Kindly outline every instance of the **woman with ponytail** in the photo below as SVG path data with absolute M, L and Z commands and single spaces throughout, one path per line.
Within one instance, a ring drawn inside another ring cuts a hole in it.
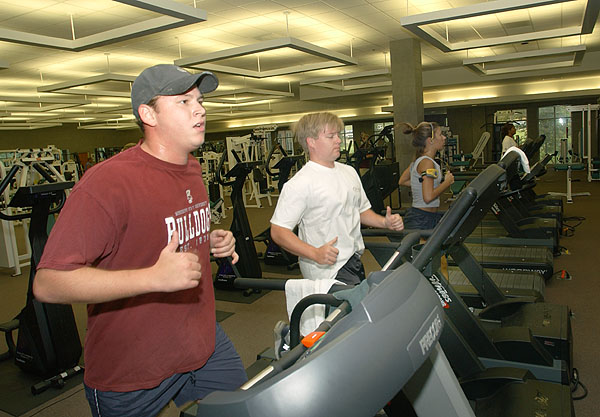
M 443 181 L 440 166 L 434 159 L 437 152 L 443 149 L 446 138 L 442 133 L 439 125 L 434 122 L 421 122 L 415 127 L 408 123 L 400 123 L 399 126 L 404 134 L 412 134 L 412 144 L 415 148 L 415 159 L 402 174 L 398 184 L 411 187 L 412 195 L 412 207 L 408 209 L 403 219 L 405 228 L 426 230 L 434 228 L 442 217 L 442 213 L 438 213 L 440 202 L 439 196 L 454 183 L 454 178 L 451 172 L 447 172 Z

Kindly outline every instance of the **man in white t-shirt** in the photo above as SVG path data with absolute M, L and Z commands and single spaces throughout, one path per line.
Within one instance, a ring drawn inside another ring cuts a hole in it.
M 340 155 L 340 139 L 338 133 L 343 127 L 343 122 L 333 113 L 323 112 L 304 115 L 298 122 L 295 129 L 297 139 L 309 156 L 309 162 L 284 185 L 271 221 L 271 234 L 274 241 L 281 247 L 298 256 L 302 274 L 305 279 L 335 279 L 348 284 L 358 284 L 364 277 L 364 269 L 360 260 L 364 247 L 360 225 L 403 231 L 403 219 L 388 207 L 386 215 L 382 216 L 374 212 L 362 186 L 359 176 L 353 167 L 336 162 Z M 298 225 L 298 236 L 292 231 Z

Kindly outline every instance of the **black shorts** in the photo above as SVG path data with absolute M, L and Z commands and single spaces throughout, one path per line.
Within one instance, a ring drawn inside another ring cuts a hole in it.
M 416 208 L 412 207 L 407 209 L 406 213 L 403 217 L 404 228 L 411 230 L 411 229 L 426 230 L 434 229 L 441 219 L 444 213 L 438 212 L 434 213 Z
M 365 279 L 365 273 L 364 266 L 360 259 L 360 255 L 355 253 L 338 272 L 338 273 L 335 279 L 346 284 L 351 285 L 357 285 Z

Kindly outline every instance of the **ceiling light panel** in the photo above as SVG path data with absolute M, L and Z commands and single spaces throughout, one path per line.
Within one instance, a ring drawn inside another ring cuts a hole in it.
M 380 70 L 368 71 L 347 74 L 337 76 L 313 78 L 299 82 L 301 86 L 307 85 L 320 87 L 338 91 L 350 91 L 369 88 L 387 86 L 391 86 L 391 72 L 387 69 Z
M 253 102 L 291 97 L 294 97 L 294 94 L 290 92 L 284 92 L 276 90 L 245 88 L 240 89 L 220 91 L 210 94 L 205 98 L 206 102 L 223 103 L 233 105 L 242 104 L 246 104 L 250 102 Z
M 538 39 L 545 39 L 576 35 L 583 33 L 582 20 L 597 20 L 598 12 L 598 6 L 583 7 L 587 2 L 579 0 L 498 0 L 455 8 L 408 16 L 401 18 L 401 25 L 441 50 L 447 52 L 493 45 L 532 41 Z M 546 8 L 551 8 L 545 15 L 552 16 L 553 28 L 541 30 L 532 24 L 531 16 Z M 498 21 L 498 26 L 491 25 L 488 16 L 495 15 Z M 562 21 L 555 16 L 562 16 L 562 9 L 569 11 L 565 16 L 566 21 Z M 579 10 L 579 19 L 575 19 L 576 13 L 570 10 Z M 573 3 L 576 5 L 571 7 L 562 3 Z M 482 32 L 492 36 L 484 37 Z M 594 0 L 589 0 L 590 3 L 598 3 Z M 486 16 L 485 20 L 480 18 Z
M 43 86 L 37 88 L 38 92 L 45 92 L 47 93 L 54 92 L 70 94 L 117 97 L 126 98 L 130 97 L 130 87 L 136 77 L 132 76 L 108 73 L 92 77 L 60 83 Z
M 488 75 L 495 75 L 518 72 L 527 71 L 549 69 L 561 67 L 570 67 L 580 64 L 586 49 L 584 45 L 579 46 L 522 52 L 488 57 L 467 59 L 463 61 L 464 65 L 481 74 Z
M 199 22 L 206 20 L 206 12 L 172 0 L 115 0 L 113 1 L 160 14 L 161 16 L 119 27 L 111 27 L 115 18 L 105 13 L 94 12 L 94 18 L 100 16 L 109 17 L 102 32 L 91 34 L 86 34 L 78 38 L 77 30 L 71 31 L 71 16 L 65 21 L 69 24 L 54 25 L 55 30 L 64 31 L 66 26 L 67 34 L 53 35 L 48 35 L 21 31 L 0 26 L 0 40 L 38 46 L 75 51 L 80 51 L 111 43 L 160 31 Z M 31 13 L 30 19 L 36 20 L 36 16 L 52 16 L 54 8 L 48 7 Z M 66 8 L 61 12 L 62 19 L 72 13 L 78 6 L 62 3 L 53 3 L 54 6 L 59 5 Z M 31 22 L 23 27 L 31 27 Z
M 291 74 L 345 65 L 355 65 L 359 63 L 352 57 L 294 38 L 287 37 L 273 40 L 211 53 L 200 56 L 176 60 L 175 64 L 184 67 L 200 69 L 206 69 L 230 74 L 246 76 L 256 78 L 261 78 Z M 268 52 L 272 55 L 285 57 L 288 55 L 282 55 L 281 49 L 289 48 L 306 56 L 320 57 L 321 61 L 313 63 L 294 65 L 289 65 L 290 61 L 286 59 L 279 68 L 263 70 L 260 61 L 260 56 Z M 250 65 L 250 61 L 246 58 L 251 55 L 257 57 L 252 69 L 241 66 L 228 65 L 228 60 L 241 57 L 246 57 L 242 65 Z M 225 62 L 224 64 L 213 64 L 213 62 Z M 273 53 L 269 51 L 278 51 Z

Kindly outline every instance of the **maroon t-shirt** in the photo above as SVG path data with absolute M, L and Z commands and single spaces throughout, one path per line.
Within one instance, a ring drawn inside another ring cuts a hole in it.
M 119 392 L 152 388 L 171 375 L 196 369 L 202 366 L 214 351 L 215 325 L 215 311 L 209 252 L 210 208 L 199 164 L 191 155 L 187 165 L 175 165 L 155 158 L 142 150 L 138 145 L 91 168 L 74 187 L 51 232 L 38 268 L 72 270 L 85 266 L 113 270 L 145 268 L 154 265 L 173 230 L 178 229 L 180 250 L 199 254 L 203 276 L 197 288 L 171 293 L 151 293 L 109 302 L 88 305 L 88 327 L 85 342 L 85 383 L 92 388 Z

